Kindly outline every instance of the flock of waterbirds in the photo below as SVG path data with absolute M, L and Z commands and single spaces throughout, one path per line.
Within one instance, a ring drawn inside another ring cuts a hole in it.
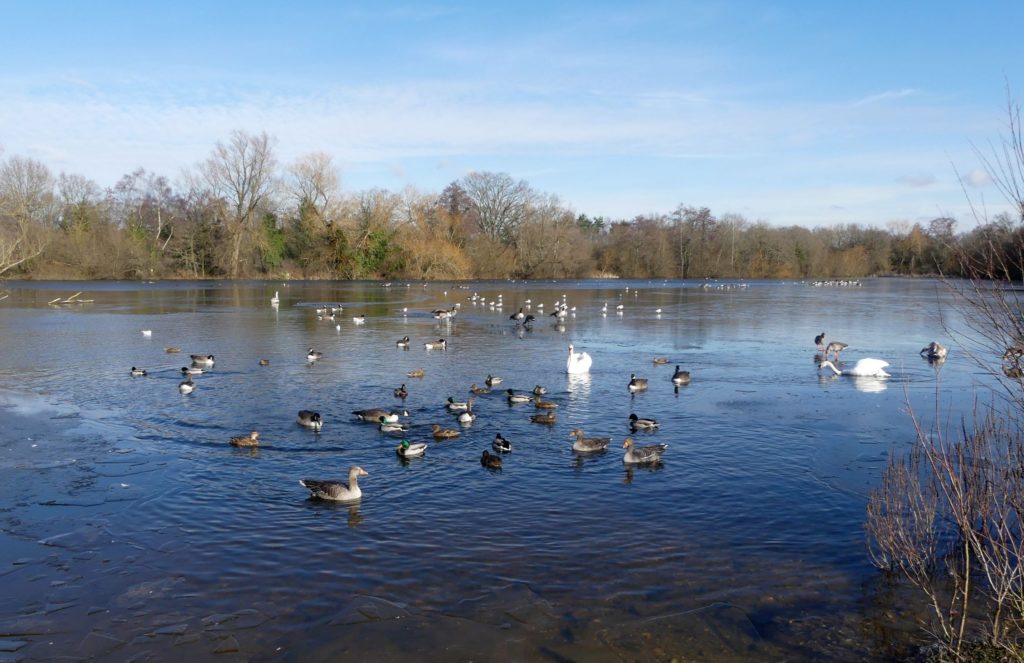
M 850 346 L 846 343 L 828 340 L 824 331 L 814 338 L 819 369 L 829 368 L 837 375 L 882 378 L 891 377 L 884 369 L 890 365 L 882 359 L 861 358 L 851 367 L 843 366 L 839 354 Z M 402 438 L 394 452 L 403 459 L 424 456 L 428 444 L 405 439 L 409 429 L 400 419 L 410 415 L 406 409 L 368 408 L 352 412 L 359 421 L 376 424 L 382 433 L 398 435 Z M 360 466 L 351 466 L 347 481 L 303 479 L 298 482 L 308 490 L 313 498 L 342 502 L 361 500 L 362 492 L 357 479 L 368 474 Z M 504 389 L 505 397 L 510 405 L 532 403 L 537 412 L 529 417 L 531 422 L 548 425 L 555 424 L 558 403 L 541 398 L 547 392 L 543 386 L 537 385 L 528 392 Z M 470 396 L 465 402 L 450 396 L 443 405 L 462 427 L 471 425 L 477 417 L 473 409 L 476 397 L 494 393 L 493 388 L 503 382 L 500 376 L 488 374 L 482 387 L 472 384 L 469 390 Z M 628 465 L 658 464 L 669 445 L 662 443 L 639 446 L 629 436 L 623 440 L 623 462 Z M 201 375 L 216 364 L 214 354 L 191 354 L 191 365 L 180 368 L 184 379 L 178 386 L 182 395 L 192 394 L 196 386 L 193 376 Z M 606 451 L 611 443 L 610 437 L 587 437 L 582 428 L 575 428 L 569 435 L 574 453 L 587 454 Z M 504 456 L 512 451 L 512 443 L 497 432 L 491 446 L 494 452 L 485 449 L 480 456 L 480 465 L 493 470 L 501 470 Z M 565 370 L 570 375 L 588 373 L 593 365 L 593 358 L 586 352 L 578 352 L 570 343 Z M 311 410 L 299 410 L 296 419 L 298 424 L 319 433 L 325 424 L 321 414 Z M 637 416 L 630 414 L 628 425 L 634 433 L 641 431 L 652 432 L 660 427 L 656 419 Z M 516 325 L 529 326 L 535 322 L 536 316 L 524 310 L 533 307 L 533 302 L 528 298 L 510 318 Z M 576 314 L 576 307 L 568 305 L 564 294 L 561 300 L 556 300 L 549 315 L 558 321 Z M 229 444 L 241 448 L 252 448 L 260 446 L 260 432 L 252 431 L 248 434 L 230 438 Z M 946 358 L 948 349 L 934 341 L 919 352 L 931 361 L 940 362 Z M 432 423 L 431 435 L 436 442 L 460 437 L 460 430 Z M 649 388 L 649 379 L 631 374 L 626 386 L 629 394 L 645 391 Z M 325 305 L 313 309 L 319 320 L 333 321 L 344 307 Z M 462 306 L 457 303 L 449 308 L 432 310 L 431 314 L 436 320 L 451 322 Z M 502 294 L 490 301 L 474 293 L 468 301 L 500 311 L 503 305 Z M 690 373 L 676 365 L 670 381 L 677 388 L 691 383 Z M 423 342 L 426 351 L 446 351 L 449 345 L 444 337 Z M 305 356 L 306 362 L 315 363 L 323 358 L 323 353 L 310 347 Z M 404 401 L 410 392 L 404 383 L 394 389 L 394 396 Z M 396 347 L 409 350 L 411 339 L 406 336 L 395 342 Z M 132 377 L 147 376 L 147 370 L 133 366 L 129 372 Z M 406 372 L 409 378 L 421 378 L 426 374 L 422 368 Z M 668 357 L 654 357 L 652 364 L 659 365 L 670 363 Z M 280 305 L 280 294 L 276 291 L 270 302 L 275 309 Z M 352 317 L 353 325 L 365 324 L 366 315 Z M 613 311 L 620 315 L 624 313 L 624 304 L 618 304 Z M 166 347 L 168 353 L 181 352 L 180 347 Z M 608 306 L 606 301 L 599 312 L 607 316 Z M 269 366 L 269 359 L 259 359 L 259 366 Z M 535 309 L 542 315 L 544 304 L 539 302 Z M 152 337 L 152 330 L 142 330 L 143 336 Z M 407 316 L 409 309 L 403 308 L 400 313 Z M 660 317 L 661 308 L 654 312 Z

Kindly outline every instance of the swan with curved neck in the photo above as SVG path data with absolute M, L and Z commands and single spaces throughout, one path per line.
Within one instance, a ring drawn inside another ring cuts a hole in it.
M 837 375 L 843 375 L 857 377 L 891 377 L 884 369 L 889 366 L 888 362 L 880 359 L 870 358 L 864 358 L 859 360 L 852 368 L 840 370 L 831 362 L 826 360 L 820 363 L 819 368 L 829 368 Z
M 571 343 L 568 348 L 569 352 L 566 365 L 567 373 L 574 374 L 588 373 L 592 363 L 592 359 L 587 352 L 574 353 L 574 347 Z

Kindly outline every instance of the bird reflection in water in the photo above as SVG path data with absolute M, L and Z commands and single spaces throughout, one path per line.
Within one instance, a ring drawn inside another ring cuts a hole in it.
M 661 471 L 664 467 L 663 462 L 659 460 L 658 462 L 639 465 L 625 465 L 623 481 L 623 485 L 629 485 L 633 482 L 636 471 L 656 472 Z

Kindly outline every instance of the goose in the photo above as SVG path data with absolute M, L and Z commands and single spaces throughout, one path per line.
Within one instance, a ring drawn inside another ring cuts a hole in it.
M 404 383 L 399 387 L 394 390 L 394 396 L 397 398 L 404 399 L 408 396 L 408 392 Z
M 260 433 L 256 431 L 252 431 L 249 435 L 239 436 L 230 438 L 230 445 L 236 447 L 254 447 L 259 446 L 259 439 Z
M 440 339 L 435 342 L 426 342 L 424 345 L 425 349 L 430 350 L 438 349 L 439 350 L 446 350 L 446 342 L 444 339 Z
M 404 458 L 416 457 L 424 455 L 427 448 L 427 443 L 419 443 L 411 444 L 408 439 L 403 439 L 400 444 L 396 447 L 396 454 Z
M 891 377 L 884 369 L 889 366 L 888 362 L 880 359 L 870 358 L 861 358 L 852 368 L 840 370 L 831 362 L 826 360 L 820 363 L 819 368 L 829 367 L 836 375 L 841 375 L 859 377 Z
M 556 415 L 554 411 L 548 411 L 543 413 L 532 415 L 530 417 L 530 421 L 534 423 L 546 424 L 550 425 L 556 423 Z
M 484 387 L 479 387 L 474 383 L 472 383 L 469 392 L 478 395 L 485 395 L 491 393 L 491 389 Z
M 169 346 L 165 348 L 165 353 L 179 353 L 181 352 L 181 348 L 174 346 Z
M 306 410 L 302 410 L 298 412 L 297 421 L 302 426 L 313 429 L 315 431 L 321 431 L 323 424 L 322 416 L 317 412 Z
M 204 369 L 196 366 L 190 367 L 182 367 L 180 371 L 182 375 L 200 375 L 204 373 Z
M 842 342 L 834 341 L 827 344 L 824 354 L 826 358 L 833 353 L 835 361 L 839 361 L 839 353 L 848 347 L 848 344 Z
M 391 432 L 405 432 L 409 429 L 405 425 L 397 422 L 398 421 L 392 422 L 388 421 L 387 417 L 382 415 L 383 416 L 378 417 L 379 426 L 379 430 L 386 433 Z
M 487 468 L 494 469 L 500 469 L 502 466 L 502 460 L 500 456 L 491 455 L 487 450 L 484 450 L 480 460 L 481 465 Z
M 543 395 L 547 393 L 547 389 L 540 385 L 535 385 L 532 392 L 535 395 Z
M 407 372 L 407 377 L 414 378 L 423 378 L 425 375 L 425 371 L 421 368 L 417 368 Z
M 816 347 L 819 351 L 825 351 L 825 345 L 826 333 L 822 332 L 814 338 L 814 340 Z
M 626 450 L 624 455 L 623 462 L 627 464 L 632 464 L 655 463 L 660 462 L 662 453 L 667 449 L 668 445 L 663 443 L 638 447 L 634 446 L 634 441 L 628 437 L 624 441 L 623 446 Z
M 275 291 L 274 296 L 270 298 L 270 302 L 272 306 L 280 305 L 279 304 L 280 302 L 279 295 L 278 291 Z
M 347 485 L 337 481 L 301 479 L 298 483 L 311 491 L 311 498 L 342 502 L 355 501 L 361 498 L 362 492 L 358 484 L 358 477 L 369 474 L 359 466 L 352 466 L 349 471 Z
M 527 315 L 524 320 L 523 323 L 524 326 L 529 326 L 536 320 L 535 316 L 531 315 Z
M 587 352 L 574 353 L 574 347 L 571 343 L 568 347 L 568 356 L 566 364 L 567 373 L 572 374 L 580 374 L 589 372 L 593 360 Z
M 322 352 L 316 351 L 312 348 L 310 348 L 307 355 L 307 360 L 311 363 L 316 361 L 322 358 Z
M 464 411 L 468 410 L 470 406 L 470 402 L 466 401 L 456 401 L 453 397 L 449 396 L 447 400 L 446 406 L 449 411 L 454 412 Z
M 648 380 L 645 378 L 639 378 L 634 375 L 636 374 L 631 374 L 630 380 L 628 384 L 628 388 L 630 392 L 634 392 L 646 390 L 648 387 Z
M 650 418 L 640 418 L 634 413 L 629 416 L 630 426 L 632 430 L 653 430 L 659 427 L 658 421 Z
M 195 385 L 192 380 L 191 375 L 188 375 L 185 381 L 181 382 L 178 387 L 180 392 L 183 394 L 190 394 L 194 391 Z
M 671 379 L 672 383 L 678 386 L 683 385 L 690 384 L 691 381 L 690 372 L 680 370 L 680 366 L 676 365 L 674 373 Z
M 269 361 L 268 359 L 263 358 L 258 361 L 259 366 L 263 367 L 268 366 L 270 362 Z
M 210 354 L 206 355 L 194 354 L 190 356 L 193 363 L 198 364 L 203 364 L 211 366 L 215 363 L 214 355 Z
M 499 433 L 497 433 L 492 443 L 492 447 L 498 452 L 503 453 L 507 453 L 511 452 L 511 443 Z
M 664 365 L 669 363 L 669 359 L 666 357 L 655 357 L 652 363 L 655 365 Z
M 458 430 L 443 428 L 438 424 L 434 424 L 432 424 L 432 435 L 435 440 L 448 439 L 456 438 L 461 434 Z
M 556 409 L 559 407 L 557 403 L 550 401 L 545 401 L 540 398 L 541 397 L 536 395 L 532 398 L 536 409 L 542 409 L 551 410 Z
M 409 336 L 405 336 L 397 341 L 396 342 L 396 347 L 404 349 L 408 349 L 410 345 L 410 340 Z
M 485 380 L 485 384 L 490 387 L 501 383 L 504 380 L 500 376 L 488 374 Z
M 605 451 L 611 442 L 610 438 L 586 438 L 582 429 L 577 428 L 570 432 L 569 437 L 575 440 L 572 446 L 573 451 L 581 453 Z
M 920 350 L 919 354 L 926 356 L 931 361 L 935 361 L 945 359 L 948 353 L 948 349 L 943 346 L 936 341 L 932 341 L 928 346 Z
M 400 412 L 393 412 L 378 408 L 370 408 L 356 411 L 351 413 L 362 421 L 376 423 L 383 417 L 387 423 L 394 423 L 398 421 L 400 416 L 409 416 L 407 409 Z
M 147 371 L 143 369 L 133 366 L 130 370 L 130 375 L 133 377 L 139 377 L 147 375 Z
M 510 320 L 521 321 L 525 319 L 525 314 L 522 307 L 521 307 L 518 312 L 514 314 L 509 317 Z
M 506 391 L 507 395 L 507 399 L 509 403 L 515 404 L 520 403 L 524 403 L 532 401 L 534 397 L 532 395 L 522 394 L 517 394 L 511 388 Z

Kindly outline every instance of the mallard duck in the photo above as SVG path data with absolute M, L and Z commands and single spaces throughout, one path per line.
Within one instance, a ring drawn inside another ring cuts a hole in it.
M 655 463 L 660 461 L 662 453 L 666 450 L 668 445 L 663 443 L 638 447 L 634 446 L 634 441 L 628 437 L 624 439 L 623 447 L 627 450 L 622 461 L 629 464 Z
M 400 444 L 396 447 L 396 454 L 404 458 L 423 456 L 427 448 L 427 443 L 419 443 L 411 444 L 408 439 L 403 439 Z
M 252 431 L 249 435 L 242 436 L 238 436 L 230 438 L 230 444 L 235 447 L 254 447 L 259 446 L 259 439 L 260 433 L 256 431 Z
M 455 412 L 464 411 L 468 410 L 470 406 L 470 402 L 456 401 L 453 397 L 449 396 L 447 400 L 446 406 L 449 411 Z
M 666 357 L 655 357 L 653 360 L 653 364 L 656 365 L 664 365 L 669 363 L 669 359 Z
M 551 410 L 556 409 L 559 407 L 557 403 L 551 401 L 547 401 L 543 400 L 538 396 L 534 396 L 533 399 L 535 408 L 540 409 L 544 409 Z
M 262 367 L 268 366 L 270 362 L 266 359 L 264 358 L 259 360 L 258 364 Z
M 200 375 L 204 373 L 204 369 L 196 366 L 190 367 L 182 367 L 180 371 L 182 375 Z
M 518 394 L 514 392 L 510 387 L 506 392 L 508 402 L 513 404 L 522 403 L 526 403 L 531 401 L 535 398 L 531 395 L 525 394 Z
M 196 364 L 213 366 L 212 365 L 216 362 L 213 354 L 206 355 L 192 354 L 191 357 L 192 362 Z
M 347 485 L 336 481 L 326 480 L 316 480 L 304 479 L 299 481 L 300 485 L 310 490 L 311 497 L 326 500 L 342 502 L 360 500 L 362 492 L 358 484 L 358 477 L 369 474 L 359 466 L 352 466 L 349 471 Z
M 833 355 L 835 361 L 839 361 L 839 353 L 843 350 L 848 347 L 848 344 L 836 341 L 832 341 L 827 345 L 824 353 L 826 358 L 831 354 Z
M 459 424 L 467 425 L 471 424 L 476 418 L 476 414 L 472 410 L 472 402 L 470 402 L 467 410 L 461 412 L 458 417 Z
M 534 423 L 546 424 L 550 425 L 556 423 L 556 415 L 554 411 L 549 411 L 544 413 L 532 415 L 530 417 L 530 421 Z
M 379 422 L 382 417 L 388 423 L 393 423 L 398 421 L 400 416 L 408 416 L 408 410 L 403 410 L 400 412 L 394 412 L 378 408 L 371 408 L 362 410 L 354 411 L 351 413 L 362 421 L 374 423 Z
M 425 375 L 425 371 L 421 368 L 417 368 L 407 372 L 407 377 L 414 378 L 423 378 Z
M 408 349 L 410 345 L 410 340 L 409 336 L 405 336 L 397 341 L 396 342 L 396 346 L 404 349 Z
M 491 393 L 490 389 L 486 387 L 478 387 L 474 382 L 470 388 L 470 392 L 476 395 L 485 395 Z
M 543 395 L 547 393 L 547 389 L 540 385 L 536 385 L 533 389 L 532 393 L 537 396 Z
M 488 374 L 485 380 L 485 384 L 490 387 L 501 383 L 504 380 L 500 376 Z
M 394 390 L 394 396 L 397 398 L 404 399 L 408 396 L 408 392 L 404 383 L 399 387 Z
M 640 418 L 634 413 L 629 416 L 630 425 L 631 429 L 636 430 L 642 429 L 645 430 L 652 430 L 658 428 L 659 424 L 656 420 L 648 418 Z
M 672 383 L 678 386 L 681 385 L 685 385 L 690 383 L 691 379 L 689 371 L 684 371 L 680 370 L 680 366 L 676 365 L 674 373 L 671 379 Z
M 428 350 L 446 350 L 446 342 L 444 339 L 440 339 L 435 342 L 426 342 L 423 346 Z
M 130 370 L 130 375 L 133 377 L 141 377 L 147 375 L 147 371 L 143 369 L 133 366 Z
M 432 424 L 432 435 L 436 440 L 457 438 L 460 434 L 459 431 L 451 429 L 443 428 L 438 424 Z
M 190 394 L 194 391 L 195 385 L 190 375 L 187 376 L 185 381 L 181 382 L 178 387 L 181 394 Z
M 921 350 L 919 354 L 924 356 L 931 361 L 939 361 L 945 359 L 948 353 L 948 349 L 935 341 L 933 341 L 926 347 Z
M 490 454 L 487 450 L 484 450 L 480 460 L 481 465 L 487 468 L 496 469 L 500 469 L 502 466 L 502 461 L 501 457 Z
M 503 453 L 507 453 L 511 451 L 511 443 L 499 433 L 497 433 L 492 443 L 492 447 L 498 452 Z
M 602 451 L 606 450 L 612 440 L 609 438 L 586 438 L 582 429 L 577 428 L 570 432 L 569 436 L 575 440 L 572 446 L 573 451 L 582 453 Z
M 165 348 L 165 353 L 179 353 L 181 352 L 181 348 L 173 346 L 170 346 Z
M 386 416 L 382 416 L 378 418 L 379 426 L 379 430 L 386 433 L 395 432 L 405 432 L 409 429 L 405 425 L 397 422 L 389 422 Z
M 635 392 L 645 390 L 648 388 L 648 380 L 645 378 L 639 378 L 634 375 L 636 374 L 631 374 L 630 380 L 628 384 L 628 388 L 630 392 Z
M 315 431 L 321 431 L 323 424 L 322 416 L 317 412 L 306 410 L 302 410 L 298 412 L 297 421 L 302 426 L 313 429 Z
M 316 351 L 311 347 L 308 352 L 306 357 L 308 362 L 314 362 L 322 358 L 322 352 Z

